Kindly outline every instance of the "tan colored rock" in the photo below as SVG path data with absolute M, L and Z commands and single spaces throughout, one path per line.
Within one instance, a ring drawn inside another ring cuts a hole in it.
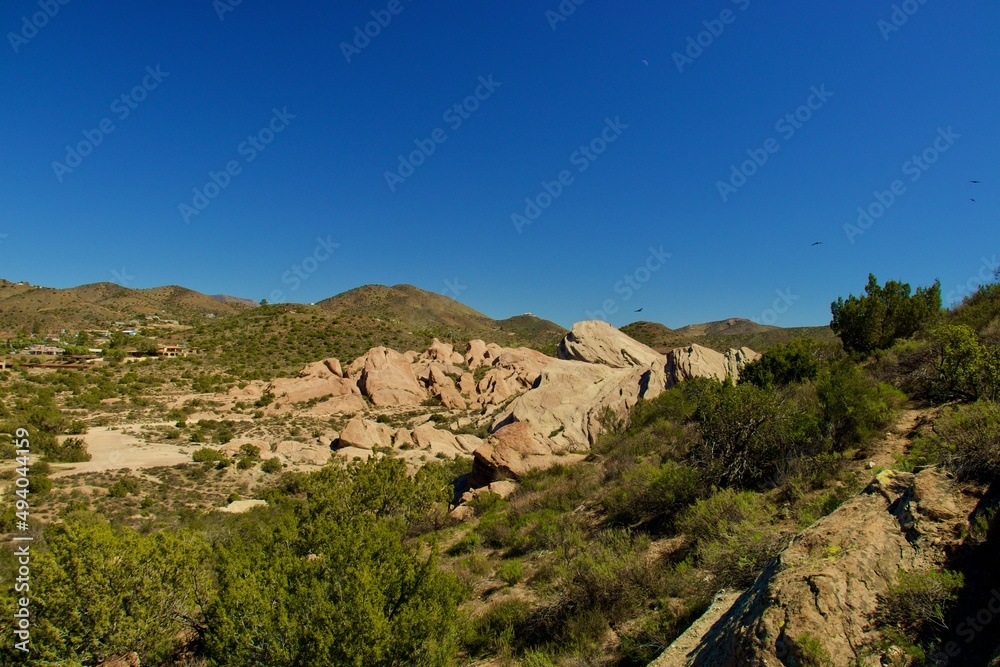
M 470 484 L 475 487 L 484 486 L 503 479 L 517 479 L 530 470 L 547 468 L 558 463 L 580 460 L 582 457 L 557 456 L 554 442 L 540 435 L 527 423 L 511 423 L 495 431 L 474 454 L 473 472 L 470 476 Z
M 452 357 L 454 353 L 454 347 L 450 344 L 444 343 L 433 337 L 432 342 L 427 351 L 427 357 L 432 360 L 444 363 L 451 363 Z
M 356 460 L 367 461 L 374 455 L 371 450 L 354 447 L 343 447 L 335 451 L 334 455 L 343 459 L 349 462 Z
M 445 374 L 446 373 L 437 366 L 433 366 L 428 369 L 427 387 L 431 395 L 439 398 L 444 406 L 450 409 L 456 409 L 465 410 L 468 405 L 457 389 L 452 378 Z
M 474 509 L 469 505 L 461 504 L 452 510 L 449 515 L 453 520 L 464 522 L 475 517 L 476 513 Z
M 574 323 L 572 330 L 562 340 L 558 349 L 559 359 L 582 361 L 588 363 L 608 365 L 613 368 L 625 368 L 637 366 L 647 367 L 655 363 L 662 364 L 665 360 L 663 355 L 626 335 L 608 323 L 598 320 Z
M 724 609 L 710 608 L 706 615 L 719 618 L 715 623 L 697 623 L 651 664 L 656 667 L 727 665 L 782 665 L 808 637 L 828 656 L 830 665 L 887 664 L 887 655 L 867 654 L 868 647 L 877 646 L 874 618 L 880 596 L 894 584 L 898 572 L 941 566 L 948 549 L 914 539 L 914 535 L 951 534 L 950 548 L 961 543 L 961 533 L 952 528 L 967 521 L 977 502 L 964 497 L 935 469 L 915 475 L 888 470 L 881 473 L 864 492 L 798 535 L 747 591 L 734 600 L 720 597 L 715 603 Z
M 464 357 L 464 361 L 468 366 L 471 371 L 482 365 L 489 365 L 486 361 L 486 344 L 483 340 L 474 339 L 469 342 L 469 347 Z
M 413 440 L 411 431 L 404 428 L 397 428 L 392 435 L 392 447 L 395 449 L 404 449 L 412 447 L 415 445 Z
M 458 444 L 462 451 L 471 455 L 483 444 L 483 440 L 470 434 L 458 434 L 455 437 Z
M 449 459 L 466 453 L 464 448 L 458 441 L 455 435 L 447 431 L 436 429 L 432 424 L 423 424 L 413 429 L 412 438 L 418 448 L 434 455 L 443 454 Z
M 279 454 L 292 464 L 301 464 L 324 465 L 329 461 L 331 454 L 329 447 L 322 447 L 318 445 L 310 445 L 295 441 L 282 441 L 276 445 L 275 454 Z
M 364 395 L 370 398 L 373 404 L 380 407 L 419 406 L 428 396 L 417 380 L 411 361 L 407 357 L 387 348 L 378 347 L 371 350 L 363 357 L 364 361 L 358 383 L 358 387 Z
M 508 497 L 516 491 L 518 487 L 518 483 L 508 480 L 501 480 L 490 484 L 485 488 L 488 492 L 493 493 L 504 499 Z
M 218 509 L 222 512 L 238 514 L 241 513 L 245 513 L 257 507 L 267 506 L 267 502 L 259 499 L 248 499 L 246 500 L 239 500 L 231 502 L 226 506 Z
M 694 344 L 688 347 L 674 349 L 668 353 L 666 364 L 667 388 L 671 387 L 687 379 L 694 377 L 706 377 L 724 381 L 730 376 L 734 381 L 738 380 L 739 372 L 745 364 L 761 356 L 750 349 L 730 350 L 726 355 L 700 345 Z
M 268 384 L 261 381 L 256 380 L 250 382 L 242 389 L 236 386 L 230 388 L 227 394 L 229 396 L 241 399 L 256 400 L 261 398 Z
M 508 383 L 504 372 L 497 369 L 490 369 L 476 387 L 476 392 L 478 397 L 477 404 L 482 405 L 498 405 L 503 403 L 516 394 Z
M 472 374 L 470 373 L 463 373 L 460 377 L 458 387 L 461 393 L 469 397 L 473 397 L 476 393 L 476 383 Z
M 231 457 L 239 455 L 241 448 L 245 445 L 250 445 L 256 447 L 262 455 L 271 452 L 271 447 L 266 441 L 258 439 L 246 438 L 237 438 L 218 448 L 219 452 Z
M 653 398 L 661 392 L 666 379 L 658 362 L 648 367 L 613 368 L 603 365 L 575 361 L 553 360 L 542 373 L 537 387 L 516 398 L 494 423 L 494 428 L 513 422 L 529 423 L 535 431 L 551 439 L 558 451 L 586 451 L 604 429 L 601 423 L 601 417 L 607 407 L 621 420 L 627 419 L 628 410 L 641 398 Z
M 351 447 L 368 450 L 379 448 L 389 448 L 392 444 L 393 430 L 386 425 L 367 420 L 357 415 L 349 421 L 342 431 L 338 443 L 339 447 Z

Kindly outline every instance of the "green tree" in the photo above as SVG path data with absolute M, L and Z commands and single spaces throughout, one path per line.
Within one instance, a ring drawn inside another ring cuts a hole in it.
M 196 534 L 185 532 L 143 536 L 130 529 L 113 527 L 101 516 L 83 511 L 68 514 L 62 523 L 46 528 L 47 550 L 33 556 L 32 583 L 33 600 L 32 657 L 25 665 L 95 664 L 119 654 L 137 651 L 143 664 L 162 664 L 178 649 L 180 633 L 201 627 L 200 607 L 211 593 L 208 544 Z
M 740 372 L 739 382 L 753 384 L 759 387 L 782 386 L 815 379 L 819 370 L 819 364 L 814 355 L 815 343 L 808 339 L 797 339 L 768 350 L 758 359 L 745 366 Z
M 832 320 L 831 329 L 840 337 L 846 351 L 868 354 L 878 350 L 887 349 L 898 339 L 910 337 L 939 315 L 941 308 L 940 282 L 936 281 L 931 287 L 917 289 L 914 295 L 909 284 L 891 281 L 880 287 L 875 276 L 870 273 L 865 296 L 859 297 L 851 295 L 846 301 L 841 297 L 831 304 Z
M 361 464 L 334 464 L 311 476 L 288 476 L 283 486 L 296 494 L 294 502 L 284 501 L 241 517 L 217 546 L 219 597 L 208 613 L 207 652 L 214 664 L 238 667 L 255 665 L 342 665 L 346 667 L 405 665 L 436 667 L 449 664 L 456 648 L 456 611 L 461 592 L 457 582 L 437 568 L 432 558 L 403 543 L 407 518 L 423 512 L 437 497 L 426 497 L 417 481 L 407 477 L 404 462 L 388 458 Z

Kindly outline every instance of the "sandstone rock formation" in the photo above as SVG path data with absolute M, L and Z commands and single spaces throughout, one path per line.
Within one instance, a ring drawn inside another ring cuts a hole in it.
M 496 420 L 493 428 L 512 423 L 528 423 L 537 433 L 547 436 L 560 450 L 583 451 L 593 444 L 604 428 L 600 421 L 607 408 L 619 419 L 624 419 L 629 409 L 641 398 L 653 398 L 662 390 L 665 380 L 661 365 L 657 363 L 646 367 L 612 368 L 607 366 L 573 361 L 554 360 L 544 369 L 535 388 L 519 396 Z
M 558 456 L 563 451 L 549 439 L 539 435 L 531 426 L 525 423 L 512 423 L 497 429 L 475 453 L 470 483 L 473 487 L 480 487 L 504 479 L 517 479 L 530 470 L 547 468 L 558 463 L 581 460 L 582 456 Z
M 594 364 L 601 364 L 614 368 L 626 368 L 636 366 L 648 366 L 655 363 L 663 363 L 665 357 L 658 352 L 624 334 L 608 323 L 598 320 L 577 322 L 559 345 L 558 354 L 560 359 L 581 361 Z
M 352 376 L 360 369 L 357 385 L 361 392 L 370 399 L 376 407 L 419 406 L 428 395 L 418 381 L 414 371 L 411 358 L 384 347 L 376 347 L 350 365 L 348 371 Z
M 667 389 L 691 377 L 709 377 L 723 381 L 730 376 L 734 381 L 738 379 L 739 372 L 745 364 L 760 357 L 758 353 L 744 347 L 739 350 L 731 350 L 726 354 L 695 344 L 687 347 L 674 349 L 667 354 L 666 365 Z
M 392 445 L 393 431 L 389 426 L 364 419 L 357 416 L 350 420 L 341 432 L 338 442 L 338 447 L 351 447 L 364 450 L 371 450 L 375 448 L 387 448 Z
M 725 610 L 709 608 L 706 617 L 718 616 L 716 623 L 697 623 L 650 665 L 657 667 L 727 665 L 779 665 L 796 663 L 802 644 L 818 642 L 832 665 L 881 664 L 877 658 L 864 653 L 876 637 L 871 621 L 878 604 L 878 595 L 885 593 L 894 582 L 898 571 L 920 569 L 940 563 L 941 554 L 937 546 L 943 541 L 958 542 L 976 501 L 965 498 L 938 470 L 926 470 L 916 475 L 891 471 L 882 472 L 865 491 L 799 535 L 747 591 L 734 600 L 721 596 L 714 602 Z

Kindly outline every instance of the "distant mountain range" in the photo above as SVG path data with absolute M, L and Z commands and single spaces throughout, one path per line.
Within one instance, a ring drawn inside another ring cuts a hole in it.
M 459 343 L 475 337 L 509 346 L 524 345 L 552 353 L 566 330 L 556 323 L 527 314 L 497 321 L 451 298 L 409 285 L 364 285 L 313 304 L 282 304 L 263 306 L 251 300 L 224 295 L 208 295 L 176 285 L 138 290 L 111 283 L 97 283 L 66 289 L 47 288 L 0 280 L 0 330 L 38 332 L 101 328 L 154 316 L 191 327 L 175 338 L 233 357 L 234 363 L 253 366 L 266 363 L 290 366 L 322 356 L 338 356 L 349 359 L 375 345 L 406 349 L 419 349 L 434 337 Z M 672 329 L 654 322 L 637 322 L 621 328 L 628 335 L 662 352 L 696 342 L 720 350 L 744 346 L 760 350 L 796 337 L 834 339 L 828 327 L 782 328 L 758 324 L 746 319 L 732 319 Z

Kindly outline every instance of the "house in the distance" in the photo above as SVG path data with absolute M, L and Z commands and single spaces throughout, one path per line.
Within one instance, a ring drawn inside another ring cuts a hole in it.
M 24 353 L 33 356 L 60 356 L 64 354 L 65 350 L 57 347 L 44 345 L 32 345 L 24 350 Z

